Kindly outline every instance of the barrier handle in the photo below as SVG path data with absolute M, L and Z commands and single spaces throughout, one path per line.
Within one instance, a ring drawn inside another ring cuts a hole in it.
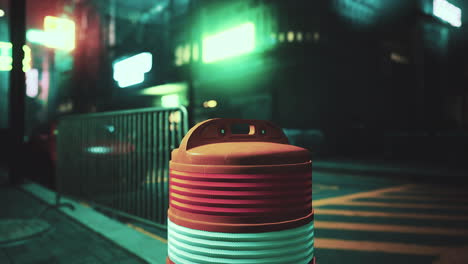
M 186 151 L 192 148 L 208 144 L 227 142 L 267 142 L 287 144 L 289 143 L 287 138 L 281 128 L 269 121 L 262 120 L 242 119 L 233 119 L 215 118 L 199 123 L 190 129 L 181 142 L 179 149 Z M 248 125 L 249 132 L 244 134 L 239 134 L 233 133 L 232 128 L 235 125 Z

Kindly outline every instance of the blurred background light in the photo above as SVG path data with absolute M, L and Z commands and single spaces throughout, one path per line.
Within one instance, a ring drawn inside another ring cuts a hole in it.
M 443 20 L 455 27 L 461 27 L 462 23 L 462 11 L 461 9 L 445 0 L 434 0 L 433 5 L 433 14 Z
M 279 42 L 283 42 L 285 39 L 284 33 L 279 33 L 278 38 Z
M 0 42 L 0 71 L 10 71 L 12 68 L 12 53 L 11 55 L 12 44 L 9 42 Z
M 207 100 L 209 101 L 205 101 L 203 104 L 203 107 L 206 108 L 213 108 L 217 107 L 218 104 L 216 100 Z
M 46 35 L 52 39 L 47 40 L 48 47 L 69 51 L 73 50 L 75 47 L 75 25 L 74 21 L 66 18 L 62 18 L 50 16 L 46 16 L 44 19 L 44 31 L 48 34 Z
M 0 17 L 6 16 L 5 15 L 5 11 L 2 9 L 0 9 Z
M 296 38 L 298 42 L 302 42 L 303 38 L 303 36 L 302 32 L 298 32 L 296 36 Z
M 25 45 L 23 46 L 24 56 L 22 63 L 23 66 L 22 71 L 26 73 L 31 69 L 32 63 L 31 49 L 29 46 Z
M 370 0 L 335 0 L 333 3 L 338 15 L 345 19 L 349 23 L 358 27 L 361 28 L 374 25 L 377 21 L 385 16 L 384 10 L 388 11 L 392 9 L 393 2 L 400 2 L 398 1 L 392 1 Z
M 186 44 L 183 49 L 183 53 L 182 57 L 183 63 L 185 63 L 186 64 L 190 62 L 191 56 L 191 46 L 190 44 Z
M 0 71 L 11 71 L 13 67 L 12 65 L 13 61 L 12 54 L 12 44 L 9 42 L 0 42 Z M 22 62 L 23 67 L 22 65 L 23 72 L 27 72 L 31 68 L 32 62 L 31 49 L 29 46 L 25 45 L 23 46 L 24 56 Z
M 112 149 L 113 148 L 102 146 L 91 146 L 93 147 L 88 147 L 87 150 L 89 153 L 98 154 L 106 154 L 111 153 Z
M 313 37 L 315 42 L 319 41 L 320 39 L 320 33 L 318 32 L 314 32 L 314 33 Z
M 29 42 L 39 44 L 51 48 L 66 51 L 72 51 L 75 47 L 75 23 L 71 20 L 64 18 L 60 18 L 49 16 L 44 17 L 44 31 L 37 29 L 29 29 L 26 34 L 26 37 Z
M 293 42 L 294 40 L 294 33 L 293 31 L 289 31 L 287 35 L 287 38 L 288 42 Z
M 199 55 L 199 47 L 197 43 L 194 43 L 192 49 L 192 60 L 194 61 L 198 61 Z
M 162 95 L 178 93 L 186 91 L 188 87 L 188 83 L 186 82 L 182 82 L 178 83 L 171 83 L 154 86 L 143 89 L 141 93 L 143 95 Z
M 31 69 L 26 72 L 26 95 L 32 98 L 36 97 L 38 95 L 39 91 L 39 74 L 38 69 Z
M 255 49 L 255 24 L 248 22 L 219 33 L 205 37 L 203 40 L 203 63 L 209 63 L 237 56 L 251 52 Z
M 114 72 L 113 75 L 114 80 L 118 82 L 119 87 L 123 88 L 137 84 L 142 83 L 145 79 L 145 73 L 149 72 L 152 68 L 153 57 L 151 53 L 147 52 L 144 52 L 139 54 L 126 58 L 114 62 L 113 67 Z
M 180 106 L 180 99 L 178 94 L 168 94 L 170 95 L 165 95 L 161 97 L 161 105 L 164 107 L 175 107 Z
M 39 44 L 45 44 L 47 40 L 47 38 L 45 32 L 41 30 L 37 29 L 28 29 L 26 33 L 26 37 L 29 42 Z

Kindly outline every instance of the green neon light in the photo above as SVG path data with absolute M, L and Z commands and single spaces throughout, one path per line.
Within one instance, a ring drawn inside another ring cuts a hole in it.
M 111 152 L 112 150 L 111 148 L 102 146 L 94 146 L 92 147 L 88 147 L 87 150 L 89 153 L 98 154 L 107 154 Z
M 455 27 L 461 27 L 462 23 L 462 11 L 461 9 L 445 0 L 434 0 L 433 3 L 433 14 L 443 20 Z
M 152 68 L 152 64 L 153 58 L 152 54 L 148 52 L 144 52 L 130 57 L 118 60 L 114 62 L 113 67 L 114 71 L 113 76 L 114 80 L 118 82 L 119 87 L 123 88 L 137 84 L 142 83 L 145 79 L 145 73 L 149 72 Z
M 163 107 L 175 107 L 180 106 L 180 98 L 178 94 L 168 94 L 170 95 L 165 95 L 161 97 L 161 103 Z
M 29 42 L 39 44 L 43 44 L 46 39 L 46 33 L 43 31 L 36 29 L 28 29 L 26 33 L 26 38 Z
M 336 10 L 340 16 L 344 18 L 353 24 L 357 26 L 370 26 L 376 23 L 378 16 L 378 12 L 382 15 L 384 15 L 383 12 L 379 11 L 385 8 L 390 8 L 390 3 L 395 1 L 364 0 L 360 1 L 354 0 L 335 0 L 334 3 Z
M 205 37 L 203 40 L 203 63 L 210 63 L 221 60 L 234 57 L 251 52 L 255 49 L 255 25 L 250 22 L 243 24 L 219 33 Z
M 145 95 L 162 95 L 178 93 L 186 91 L 189 85 L 185 82 L 181 82 L 179 83 L 171 83 L 154 86 L 143 89 L 140 94 Z
M 0 42 L 0 71 L 11 71 L 12 69 L 12 62 L 13 62 L 11 53 L 12 45 L 10 42 Z
M 72 51 L 75 47 L 75 23 L 71 20 L 63 18 L 59 18 L 50 16 L 46 16 L 44 20 L 44 31 L 36 29 L 31 29 L 26 32 L 26 37 L 29 42 L 38 44 L 43 45 L 50 48 L 67 51 Z

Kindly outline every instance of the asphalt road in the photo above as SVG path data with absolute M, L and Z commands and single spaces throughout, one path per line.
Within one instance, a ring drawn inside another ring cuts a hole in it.
M 347 174 L 313 172 L 313 206 L 315 210 L 315 250 L 318 264 L 391 264 L 400 263 L 423 264 L 455 264 L 468 263 L 468 194 L 463 187 L 455 185 L 429 185 L 405 181 L 403 176 L 398 178 L 362 176 Z M 136 223 L 130 223 L 151 236 L 164 239 L 166 235 L 159 230 Z
M 386 177 L 366 177 L 332 173 L 314 173 L 313 178 L 314 182 L 313 205 L 315 212 L 315 222 L 316 232 L 315 236 L 316 256 L 319 264 L 350 263 L 368 264 L 373 263 L 410 263 L 414 264 L 447 263 L 468 263 L 468 194 L 463 187 L 455 185 L 433 185 L 404 182 L 401 178 L 397 180 Z
M 428 184 L 429 180 L 411 182 L 403 177 L 394 178 L 382 175 L 364 176 L 341 173 L 313 172 L 313 206 L 315 210 L 315 252 L 318 264 L 387 264 L 403 263 L 420 264 L 468 264 L 468 193 L 465 186 L 453 184 Z M 127 224 L 157 239 L 166 239 L 166 233 L 134 221 Z M 154 187 L 155 179 L 149 179 L 147 187 Z M 443 182 L 439 178 L 436 182 Z

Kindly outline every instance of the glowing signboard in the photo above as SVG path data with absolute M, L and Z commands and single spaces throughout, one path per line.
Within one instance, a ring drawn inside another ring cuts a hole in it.
M 461 9 L 445 0 L 434 0 L 433 3 L 433 14 L 443 20 L 455 27 L 461 27 L 462 23 L 462 11 Z
M 46 16 L 44 19 L 44 31 L 36 29 L 31 29 L 27 31 L 26 36 L 27 40 L 31 42 L 43 45 L 50 48 L 62 50 L 67 51 L 72 51 L 75 47 L 75 22 L 69 19 L 50 16 Z
M 47 35 L 47 36 L 51 38 L 48 42 L 48 46 L 52 48 L 60 49 L 70 51 L 75 48 L 75 25 L 74 21 L 65 18 L 61 18 L 50 16 L 46 16 L 44 20 L 44 31 Z
M 114 62 L 113 67 L 113 76 L 114 80 L 118 82 L 119 87 L 123 88 L 137 84 L 142 83 L 145 79 L 145 73 L 148 73 L 152 68 L 153 55 L 148 52 L 144 52 L 139 54 L 126 58 Z
M 255 24 L 248 22 L 213 35 L 206 36 L 203 40 L 203 63 L 209 63 L 225 59 L 234 57 L 251 52 L 255 49 Z

